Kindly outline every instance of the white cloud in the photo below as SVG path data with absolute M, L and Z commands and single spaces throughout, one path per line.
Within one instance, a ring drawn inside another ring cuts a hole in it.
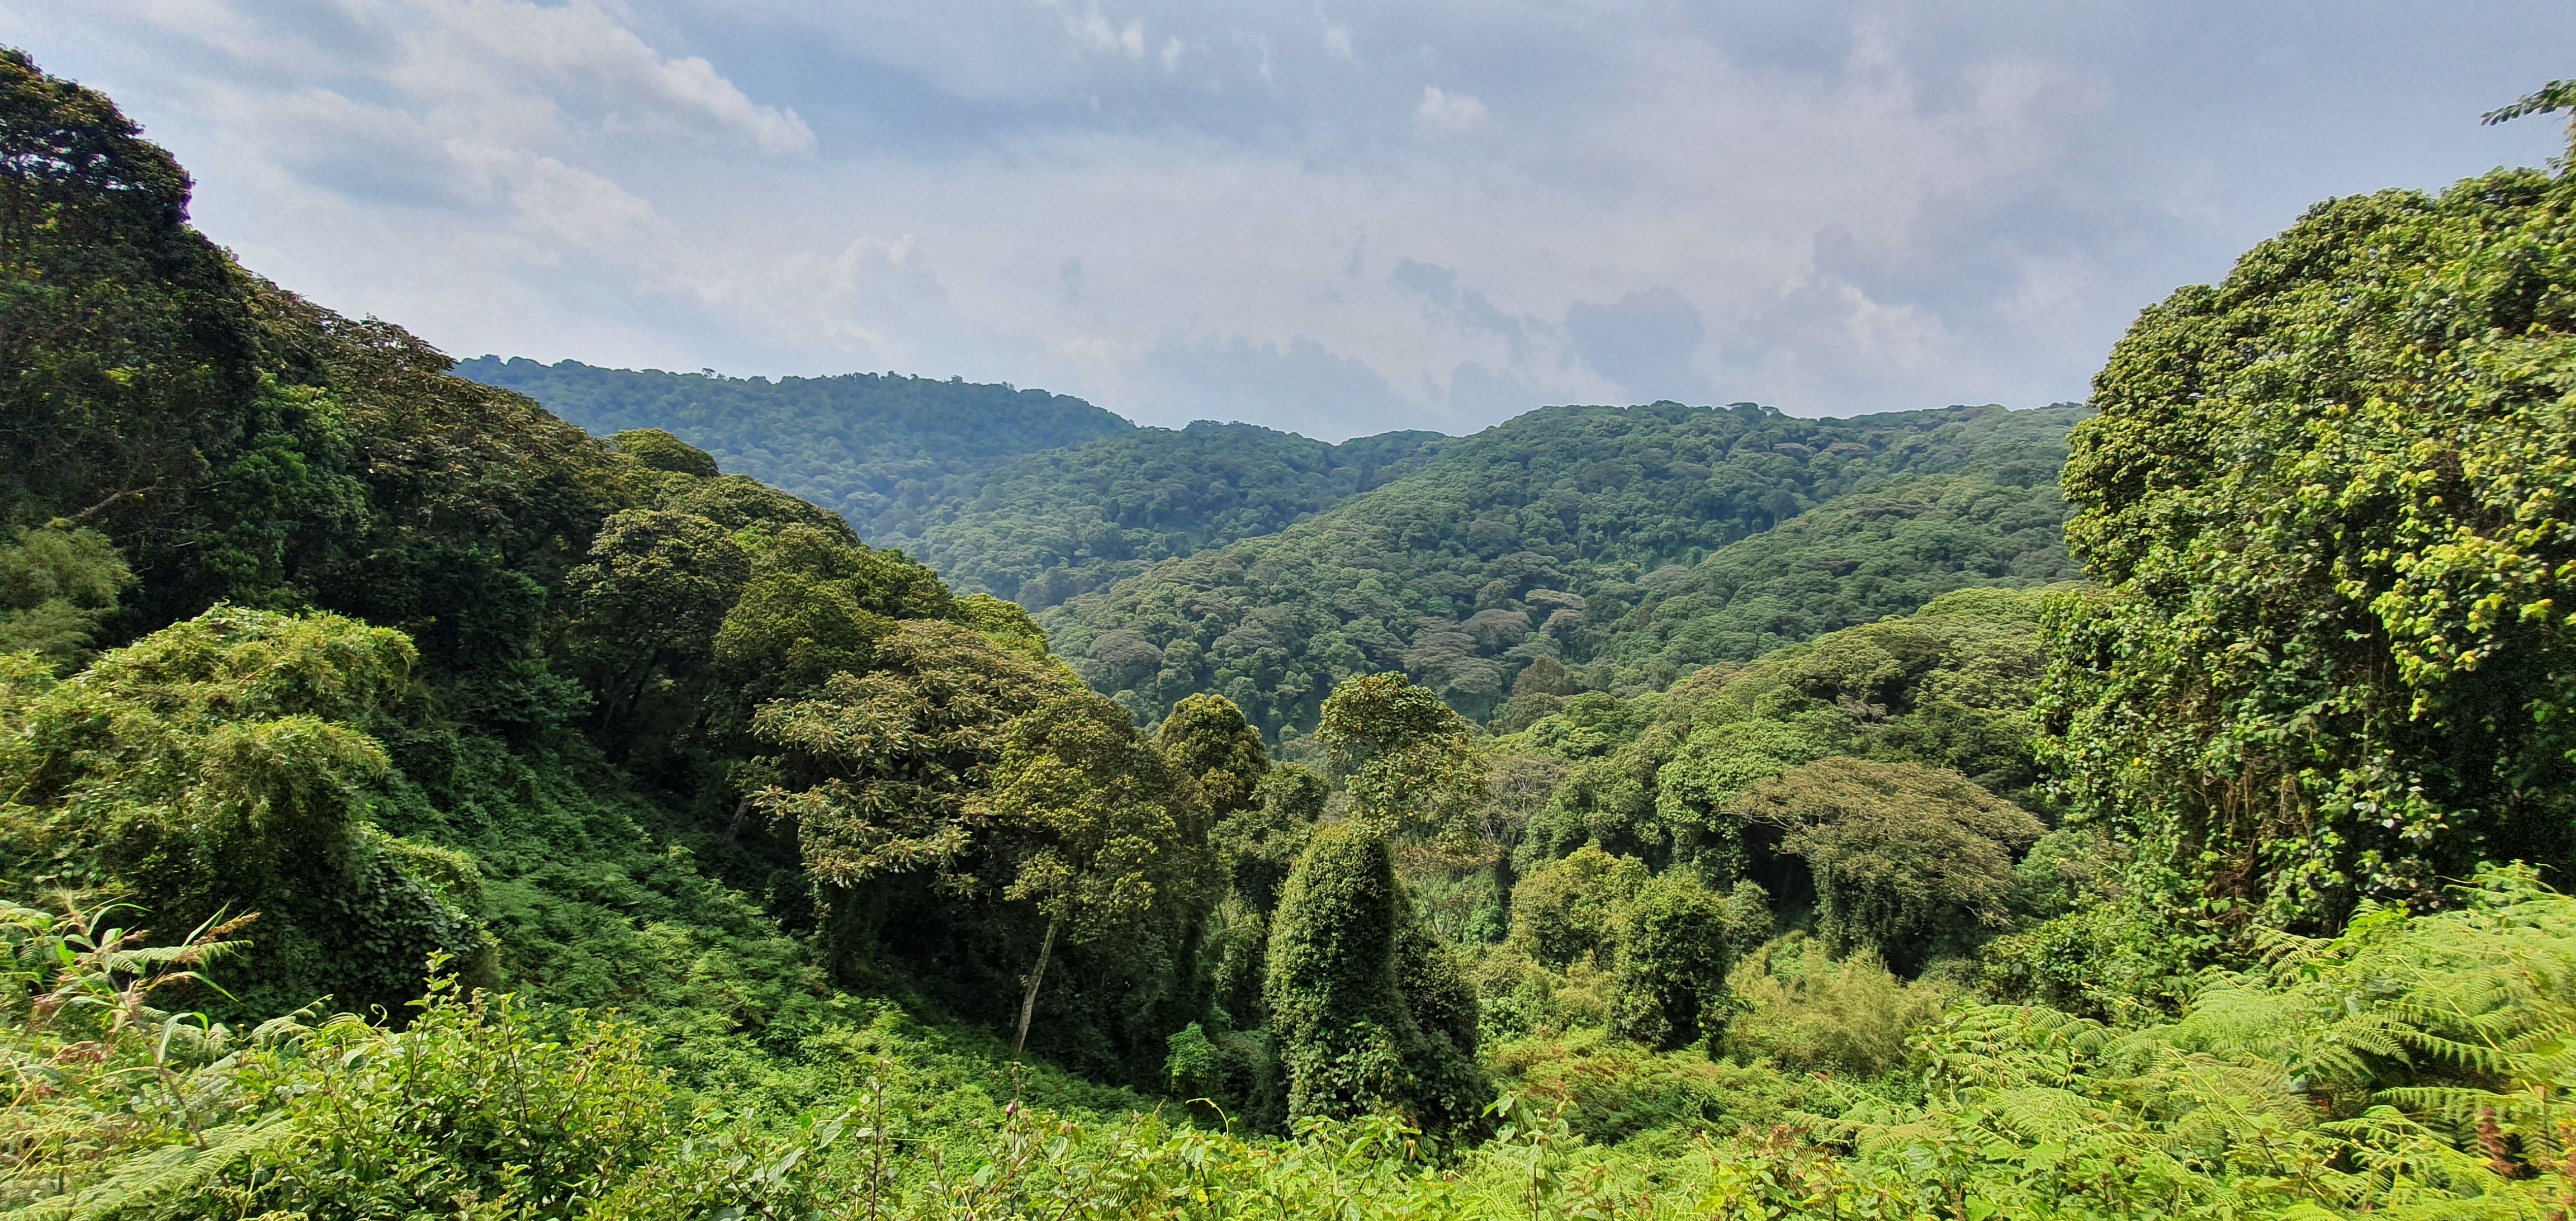
M 1094 5 L 1078 22 L 1068 22 L 1069 26 L 1081 40 L 1093 50 L 1109 54 L 1123 53 L 1130 58 L 1141 58 L 1145 51 L 1145 40 L 1142 22 L 1132 20 L 1121 30 Z
M 1258 0 L 1219 9 L 1167 0 L 758 0 L 119 0 L 110 6 L 0 0 L 0 27 L 46 67 L 108 90 L 197 175 L 197 220 L 254 268 L 335 308 L 396 319 L 449 350 L 782 374 L 882 368 L 1047 386 L 1164 423 L 1223 412 L 1325 435 L 1427 422 L 1470 429 L 1541 400 L 1617 401 L 1661 393 L 1761 399 L 1804 414 L 2073 397 L 2135 311 L 2182 283 L 2207 280 L 2315 198 L 2450 178 L 2559 151 L 2548 123 L 2477 128 L 2474 115 L 2553 73 L 2548 51 L 2576 34 L 2576 11 L 2517 0 L 2485 27 L 2525 31 L 2506 45 L 2430 10 L 2364 0 L 2359 18 L 2329 23 L 2213 0 L 2107 10 L 1939 8 L 1916 0 L 1628 7 L 1427 1 L 1322 15 L 1314 0 Z
M 1436 86 L 1425 86 L 1420 100 L 1414 111 L 1416 121 L 1426 127 L 1443 132 L 1456 133 L 1472 131 L 1483 126 L 1489 117 L 1487 107 L 1476 97 L 1463 93 L 1450 93 Z
M 1354 60 L 1354 54 L 1351 31 L 1348 25 L 1328 21 L 1322 40 L 1327 54 L 1336 59 L 1347 62 Z

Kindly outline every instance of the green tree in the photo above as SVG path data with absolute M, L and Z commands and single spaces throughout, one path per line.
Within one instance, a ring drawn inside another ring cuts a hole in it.
M 1181 701 L 1157 731 L 1157 743 L 1173 763 L 1197 782 L 1213 817 L 1221 819 L 1255 808 L 1259 803 L 1258 790 L 1272 767 L 1263 740 L 1232 702 L 1219 695 L 1201 694 Z
M 711 656 L 714 640 L 750 575 L 750 558 L 735 540 L 711 520 L 691 514 L 638 509 L 616 513 L 603 522 L 585 564 L 569 573 L 566 580 L 574 599 L 572 633 L 575 650 L 601 674 L 602 720 L 612 724 L 636 708 L 656 679 L 692 678 Z
M 1782 832 L 1781 851 L 1805 860 L 1818 893 L 1818 930 L 1836 953 L 1874 946 L 1893 963 L 1918 964 L 1936 941 L 2007 924 L 2015 852 L 2039 838 L 2046 828 L 2034 817 L 1951 771 L 1834 756 L 1747 785 L 1729 808 L 1735 815 Z
M 2330 931 L 2364 898 L 2429 907 L 2444 902 L 2440 884 L 2490 859 L 2576 864 L 2576 586 L 2576 411 L 2563 388 L 2576 369 L 2576 263 L 2576 179 L 2560 171 L 2502 170 L 2459 182 L 2438 196 L 2398 190 L 2329 201 L 2245 255 L 2219 285 L 2185 288 L 2140 316 L 2095 379 L 2096 418 L 2077 429 L 2066 477 L 2069 543 L 2104 591 L 2060 603 L 2052 623 L 2048 753 L 2069 806 L 2141 845 L 2139 882 L 2223 931 L 2268 926 Z
M 1739 884 L 1734 894 L 1719 895 L 1686 870 L 1673 870 L 1653 877 L 1618 907 L 1615 928 L 1617 955 L 1612 1026 L 1618 1034 L 1657 1049 L 1672 1050 L 1693 1045 L 1721 1034 L 1727 1006 L 1726 977 L 1739 948 L 1758 944 L 1768 936 L 1770 921 L 1766 894 L 1750 883 Z
M 1399 673 L 1364 675 L 1341 684 L 1325 702 L 1315 737 L 1326 748 L 1328 765 L 1350 794 L 1355 815 L 1386 832 L 1403 831 L 1460 834 L 1485 795 L 1485 760 L 1466 721 L 1428 689 L 1416 685 Z
M 0 369 L 8 370 L 0 405 L 0 524 L 27 524 L 57 517 L 106 526 L 118 537 L 165 525 L 209 460 L 227 453 L 236 439 L 237 409 L 258 387 L 256 334 L 238 273 L 216 247 L 186 225 L 190 178 L 103 95 L 41 72 L 20 50 L 0 48 L 0 299 L 9 324 L 0 328 Z
M 1454 1131 L 1472 1122 L 1487 1094 L 1475 1057 L 1476 1002 L 1450 951 L 1424 928 L 1395 875 L 1390 851 L 1381 833 L 1348 821 L 1319 828 L 1285 885 L 1272 924 L 1266 997 L 1273 1033 L 1289 1085 L 1288 1111 L 1293 1118 L 1396 1112 L 1433 1131 Z
M 810 698 L 774 701 L 760 709 L 751 723 L 754 739 L 778 752 L 758 759 L 752 775 L 764 781 L 746 800 L 772 817 L 792 823 L 805 871 L 821 893 L 836 970 L 847 972 L 882 909 L 883 889 L 865 884 L 887 876 L 928 872 L 955 892 L 971 885 L 958 867 L 983 819 L 977 805 L 1004 750 L 1006 727 L 1059 689 L 1052 674 L 1021 654 L 1001 649 L 967 628 L 935 621 L 906 621 L 878 644 L 875 668 L 863 674 L 835 673 Z
M 1616 856 L 1590 844 L 1524 875 L 1512 891 L 1512 940 L 1541 962 L 1560 969 L 1590 954 L 1604 967 L 1611 964 L 1617 943 L 1617 914 L 1639 891 L 1650 877 L 1646 863 L 1634 857 Z
M 1002 896 L 1031 906 L 1045 918 L 1045 932 L 1021 1002 L 1014 1051 L 1023 1049 L 1049 960 L 1060 931 L 1079 945 L 1134 928 L 1159 911 L 1193 925 L 1213 900 L 1218 868 L 1208 845 L 1209 818 L 1197 781 L 1136 730 L 1129 715 L 1115 703 L 1086 690 L 1057 696 L 1011 723 L 992 773 L 989 814 L 1007 845 L 1010 875 Z

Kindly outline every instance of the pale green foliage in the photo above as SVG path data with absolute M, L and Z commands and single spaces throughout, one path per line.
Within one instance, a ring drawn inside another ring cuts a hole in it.
M 1793 1070 L 1837 1072 L 1863 1078 L 1878 1076 L 1904 1064 L 1909 1036 L 1937 1021 L 1950 994 L 1934 983 L 1898 979 L 1873 952 L 1865 951 L 1837 960 L 1828 957 L 1821 942 L 1795 931 L 1749 955 L 1730 975 L 1728 985 L 1738 1011 L 1725 1032 L 1724 1047 L 1735 1056 L 1765 1058 Z
M 31 651 L 58 667 L 70 668 L 85 659 L 90 638 L 101 620 L 116 610 L 120 595 L 135 581 L 125 562 L 105 535 L 93 530 L 50 528 L 14 531 L 6 544 L 0 544 L 0 654 Z
M 1606 968 L 1618 934 L 1618 912 L 1646 885 L 1649 873 L 1644 863 L 1633 857 L 1614 856 L 1591 844 L 1524 876 L 1512 890 L 1512 941 L 1542 962 L 1560 969 L 1580 958 L 1592 958 Z
M 2036 818 L 1957 775 L 1915 765 L 1837 757 L 1818 761 L 1746 787 L 1730 807 L 1737 815 L 1782 830 L 1782 849 L 1807 861 L 1819 896 L 1819 931 L 1836 950 L 1867 946 L 1914 959 L 1933 938 L 2004 924 L 2015 851 L 2040 837 L 2044 829 Z
M 0 870 L 22 886 L 114 886 L 167 918 L 191 922 L 254 909 L 268 916 L 258 952 L 245 963 L 245 976 L 268 989 L 271 1003 L 337 990 L 350 1003 L 398 1001 L 418 984 L 417 961 L 431 949 L 478 957 L 483 943 L 475 920 L 404 869 L 402 848 L 373 831 L 370 806 L 389 772 L 384 748 L 359 726 L 404 694 L 415 652 L 402 634 L 330 615 L 297 616 L 222 607 L 103 655 L 83 673 L 43 688 L 17 686 L 16 732 L 0 750 L 0 823 L 12 831 L 0 854 Z M 324 952 L 354 936 L 373 950 Z

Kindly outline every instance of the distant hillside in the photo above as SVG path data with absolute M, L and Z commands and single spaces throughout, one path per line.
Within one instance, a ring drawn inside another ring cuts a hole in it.
M 1490 716 L 1535 658 L 1577 667 L 1592 685 L 1667 677 L 1681 665 L 1744 656 L 1880 615 L 1908 612 L 1936 593 L 1965 584 L 2030 584 L 2064 575 L 2054 481 L 2080 408 L 1958 408 L 1837 420 L 1796 419 L 1750 403 L 1719 409 L 1659 405 L 1545 408 L 1445 446 L 1416 471 L 1283 532 L 1164 562 L 1112 588 L 1072 599 L 1041 616 L 1057 647 L 1095 685 L 1150 722 L 1192 691 L 1225 693 L 1273 736 L 1310 727 L 1331 685 L 1354 673 L 1401 668 L 1473 717 Z M 1748 554 L 1724 550 L 1848 495 L 1892 498 L 1785 534 L 1760 573 L 1736 573 Z M 1803 589 L 1800 564 L 1862 576 L 1854 592 Z M 1766 623 L 1720 614 L 1745 589 L 1772 600 Z M 1717 615 L 1715 635 L 1669 627 L 1684 604 L 1697 616 Z M 1971 476 L 1955 485 L 1900 487 L 1923 476 Z
M 599 437 L 635 428 L 663 428 L 714 455 L 727 472 L 745 474 L 841 513 L 870 541 L 915 530 L 919 513 L 974 488 L 974 477 L 1011 457 L 1133 431 L 1133 423 L 1078 398 L 998 385 L 861 373 L 819 378 L 732 378 L 693 373 L 604 369 L 566 360 L 550 366 L 526 359 L 487 356 L 456 363 L 456 375 L 527 395 L 560 417 Z
M 1277 532 L 1407 471 L 1449 438 L 1430 432 L 1390 433 L 1335 445 L 1251 425 L 1201 422 L 1180 430 L 1143 428 L 1094 440 L 1072 449 L 1042 451 L 1010 460 L 986 474 L 972 500 L 948 499 L 925 506 L 915 518 L 917 529 L 883 538 L 927 561 L 963 592 L 988 592 L 1039 610 L 1207 547 Z

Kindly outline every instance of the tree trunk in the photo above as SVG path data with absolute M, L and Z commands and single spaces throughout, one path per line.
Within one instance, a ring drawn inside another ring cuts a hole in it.
M 1061 916 L 1051 917 L 1041 946 L 1041 950 L 1025 991 L 1014 1047 L 1014 1056 L 1020 1054 L 1024 1048 L 1041 982 L 1061 920 Z

